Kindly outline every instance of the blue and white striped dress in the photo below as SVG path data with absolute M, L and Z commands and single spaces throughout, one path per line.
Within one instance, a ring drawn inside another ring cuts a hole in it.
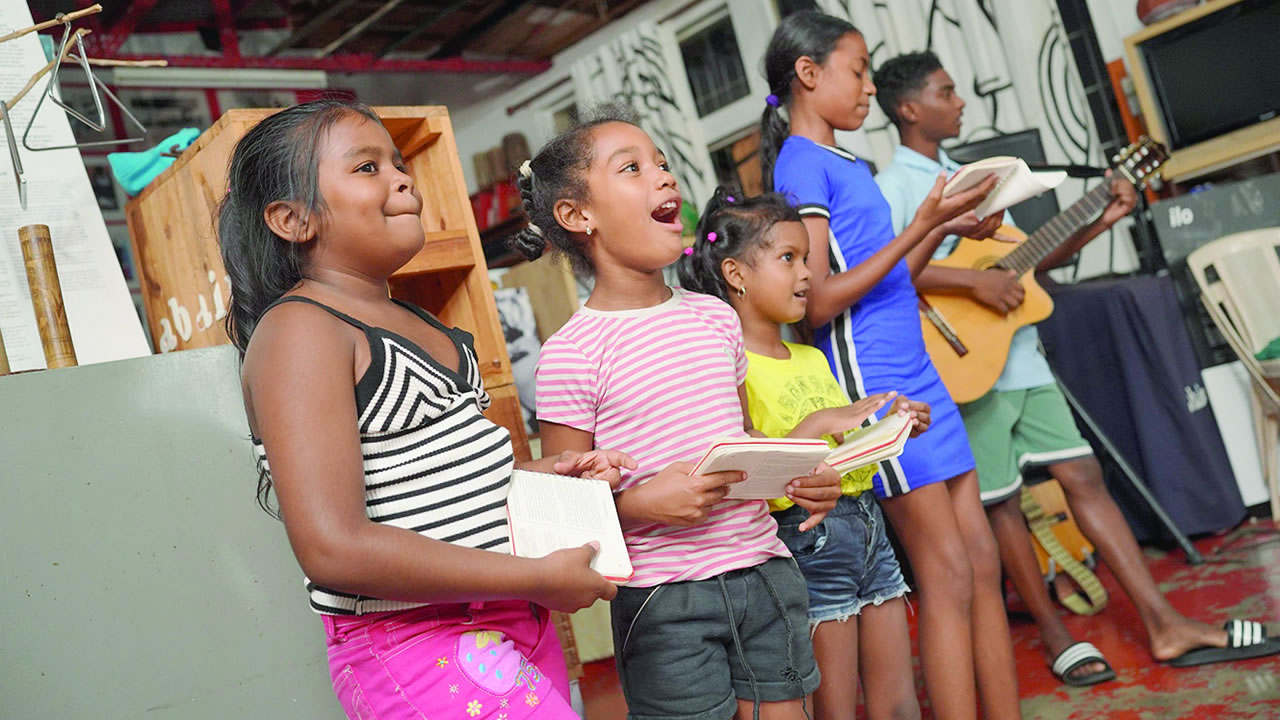
M 828 324 L 815 330 L 815 344 L 826 354 L 834 372 L 852 399 L 893 390 L 931 406 L 931 429 L 907 442 L 903 455 L 880 464 L 874 486 L 878 497 L 891 497 L 963 474 L 975 467 L 963 422 L 958 410 L 929 359 L 922 335 L 916 292 L 905 259 L 898 262 L 877 285 Z M 800 136 L 790 136 L 783 144 L 774 169 L 774 188 L 790 198 L 802 215 L 828 218 L 830 228 L 828 254 L 832 273 L 842 272 L 861 264 L 894 239 L 890 207 L 876 184 L 866 163 L 841 149 L 819 144 Z

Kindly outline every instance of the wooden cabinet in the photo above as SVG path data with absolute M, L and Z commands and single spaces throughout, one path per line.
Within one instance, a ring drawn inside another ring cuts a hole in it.
M 276 110 L 230 110 L 188 148 L 176 162 L 127 205 L 127 217 L 151 339 L 158 353 L 229 343 L 223 324 L 231 288 L 219 256 L 214 225 L 218 206 L 226 191 L 228 165 L 234 145 L 258 122 Z M 427 240 L 423 250 L 391 279 L 392 295 L 427 309 L 447 323 L 472 332 L 485 385 L 494 401 L 489 416 L 510 429 L 518 458 L 528 459 L 529 451 L 505 344 L 447 110 L 431 107 L 374 107 L 401 152 L 425 203 L 422 218 Z

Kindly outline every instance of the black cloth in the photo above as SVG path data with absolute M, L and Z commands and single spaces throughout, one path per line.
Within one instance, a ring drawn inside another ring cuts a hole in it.
M 1245 510 L 1207 395 L 1169 277 L 1140 276 L 1047 287 L 1056 304 L 1053 315 L 1038 326 L 1051 367 L 1118 451 L 1142 479 L 1177 526 L 1184 534 L 1193 535 L 1232 528 L 1244 518 Z M 1104 464 L 1107 485 L 1139 540 L 1169 540 L 1168 534 L 1083 422 L 1077 422 Z

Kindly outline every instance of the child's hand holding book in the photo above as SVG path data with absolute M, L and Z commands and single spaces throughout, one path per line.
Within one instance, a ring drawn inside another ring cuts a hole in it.
M 848 405 L 823 409 L 812 412 L 793 428 L 787 437 L 816 438 L 833 437 L 838 445 L 844 441 L 844 433 L 861 426 L 865 420 L 883 407 L 897 396 L 896 391 L 868 396 Z
M 824 462 L 818 466 L 811 475 L 794 479 L 787 485 L 785 494 L 795 505 L 805 508 L 811 514 L 798 528 L 801 533 L 817 526 L 836 505 L 841 493 L 841 475 Z
M 604 480 L 608 482 L 611 488 L 616 490 L 621 482 L 621 469 L 633 470 L 637 468 L 635 461 L 626 453 L 609 450 L 594 450 L 584 453 L 572 450 L 566 450 L 560 454 L 554 465 L 554 473 L 562 475 Z
M 599 599 L 612 600 L 617 593 L 617 586 L 591 567 L 591 563 L 600 550 L 601 544 L 595 540 L 578 547 L 558 550 L 534 560 L 537 579 L 532 585 L 538 590 L 528 599 L 541 606 L 563 612 L 573 612 L 590 606 Z
M 695 526 L 705 521 L 712 507 L 722 501 L 735 483 L 746 480 L 746 473 L 738 471 L 713 472 L 694 474 L 694 466 L 690 463 L 676 462 L 659 472 L 642 485 L 631 488 L 619 495 L 618 511 L 624 524 L 648 522 L 676 526 Z

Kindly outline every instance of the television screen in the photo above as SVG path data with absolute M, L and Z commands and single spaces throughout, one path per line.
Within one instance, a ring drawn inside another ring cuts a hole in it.
M 1146 40 L 1139 47 L 1173 149 L 1185 147 L 1275 116 L 1280 109 L 1280 0 L 1245 0 Z

